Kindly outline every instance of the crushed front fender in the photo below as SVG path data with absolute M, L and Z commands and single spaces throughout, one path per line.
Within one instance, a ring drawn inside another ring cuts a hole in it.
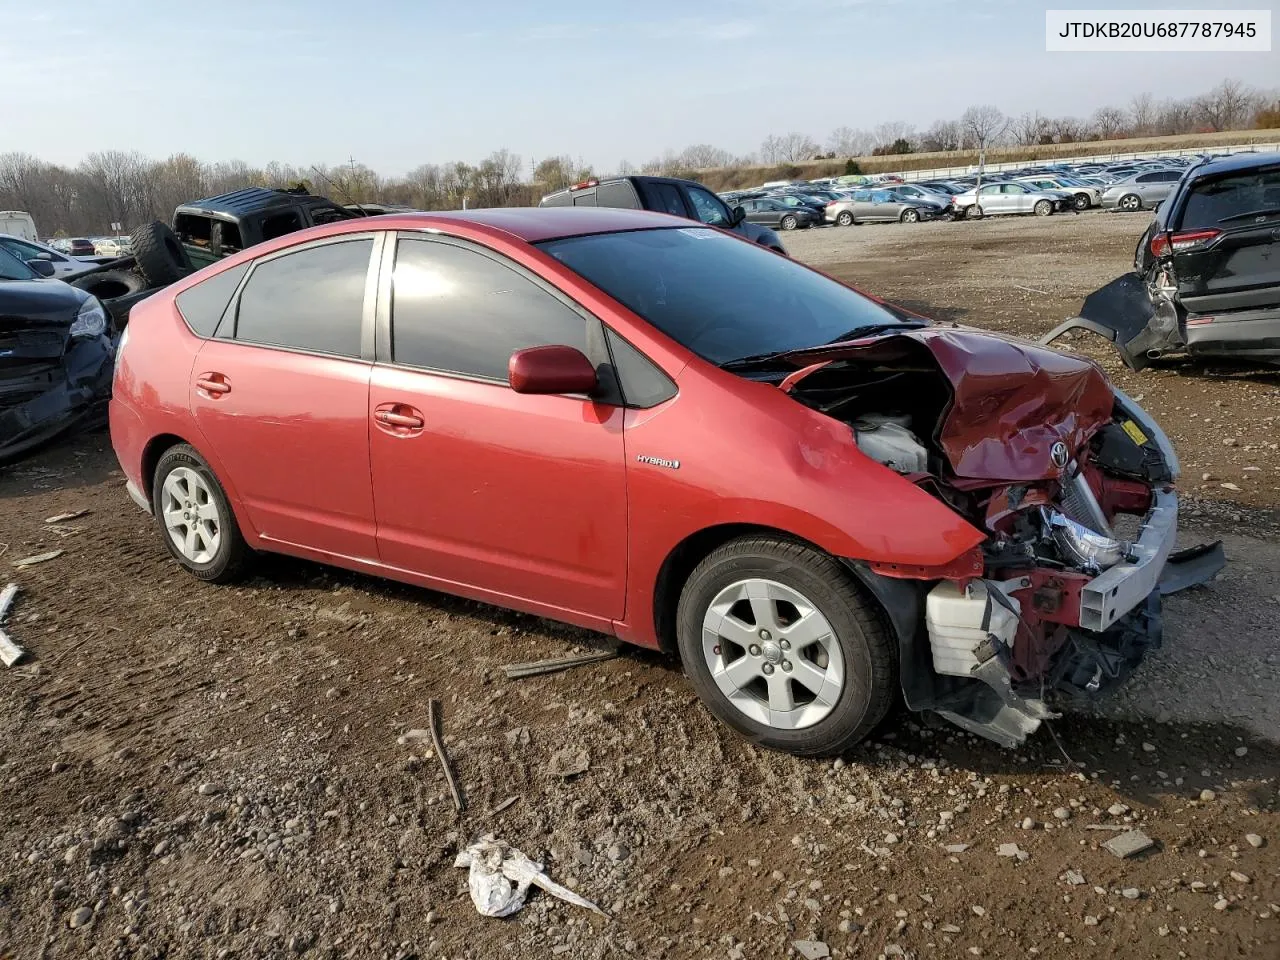
M 115 343 L 107 335 L 71 340 L 56 365 L 32 364 L 0 365 L 0 462 L 7 462 L 75 426 L 89 424 L 105 416 L 114 366 Z

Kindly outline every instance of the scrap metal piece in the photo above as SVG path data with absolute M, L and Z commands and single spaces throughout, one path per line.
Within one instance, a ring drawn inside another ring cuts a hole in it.
M 445 747 L 441 730 L 440 703 L 432 698 L 428 703 L 428 727 L 434 748 L 443 770 L 456 810 L 460 812 L 465 809 L 465 800 L 462 794 L 447 753 Z
M 20 568 L 34 565 L 46 562 L 54 559 L 60 556 L 65 552 L 61 549 L 54 550 L 13 561 L 13 566 Z
M 561 658 L 531 662 L 503 665 L 503 670 L 507 678 L 513 680 L 559 672 L 577 667 L 605 661 L 616 658 L 619 654 L 615 651 L 599 651 Z
M 1226 560 L 1221 540 L 1171 553 L 1167 560 L 1158 583 L 1160 594 L 1164 596 L 1206 583 L 1225 568 Z
M 0 625 L 4 622 L 16 596 L 20 589 L 17 583 L 9 583 L 0 594 Z
M 76 510 L 59 514 L 45 518 L 44 522 L 47 524 L 54 524 L 68 521 L 79 518 L 86 515 L 91 512 L 88 508 L 81 508 Z
M 26 656 L 26 651 L 12 640 L 4 630 L 0 629 L 0 663 L 7 667 L 13 666 Z

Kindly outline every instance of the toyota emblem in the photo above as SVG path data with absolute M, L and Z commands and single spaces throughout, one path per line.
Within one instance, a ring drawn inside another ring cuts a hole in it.
M 1065 467 L 1068 461 L 1069 453 L 1067 446 L 1063 442 L 1059 441 L 1054 443 L 1051 449 L 1051 458 L 1054 465 L 1060 468 Z

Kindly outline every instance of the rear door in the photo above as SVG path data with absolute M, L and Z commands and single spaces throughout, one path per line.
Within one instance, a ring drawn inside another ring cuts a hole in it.
M 896 220 L 903 206 L 902 202 L 897 201 L 888 190 L 872 190 L 870 194 L 868 219 L 883 221 L 888 220 Z
M 1181 301 L 1189 312 L 1202 313 L 1280 305 L 1280 164 L 1266 167 L 1204 179 L 1189 185 L 1180 211 L 1172 211 L 1173 264 Z
M 985 184 L 980 190 L 978 196 L 978 204 L 984 214 L 998 214 L 1007 212 L 1008 206 L 1006 199 L 1001 192 L 1001 184 Z
M 256 261 L 238 296 L 222 317 L 215 337 L 202 345 L 193 368 L 190 404 L 199 428 L 239 496 L 257 532 L 268 540 L 366 561 L 377 558 L 369 458 L 368 395 L 372 353 L 372 309 L 376 275 L 369 269 L 376 241 L 374 235 L 348 235 L 288 249 Z
M 646 197 L 645 207 L 650 210 L 669 214 L 687 219 L 692 218 L 692 214 L 686 206 L 681 190 L 674 184 L 661 181 L 642 181 L 641 185 Z
M 461 592 L 517 606 L 568 611 L 605 621 L 622 617 L 626 568 L 627 526 L 622 406 L 582 396 L 517 394 L 507 383 L 508 360 L 515 350 L 548 343 L 571 346 L 606 364 L 602 325 L 534 276 L 488 249 L 448 238 L 400 234 L 393 266 L 387 256 L 379 300 L 378 356 L 367 406 L 379 549 L 384 563 L 466 589 Z

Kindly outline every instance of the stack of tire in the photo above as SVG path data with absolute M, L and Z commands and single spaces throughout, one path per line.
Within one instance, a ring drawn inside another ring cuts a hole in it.
M 136 229 L 131 236 L 132 254 L 111 264 L 110 268 L 88 274 L 70 282 L 101 300 L 112 317 L 117 328 L 123 328 L 133 305 L 157 289 L 173 283 L 192 272 L 193 267 L 179 239 L 167 225 L 159 221 L 154 221 Z

